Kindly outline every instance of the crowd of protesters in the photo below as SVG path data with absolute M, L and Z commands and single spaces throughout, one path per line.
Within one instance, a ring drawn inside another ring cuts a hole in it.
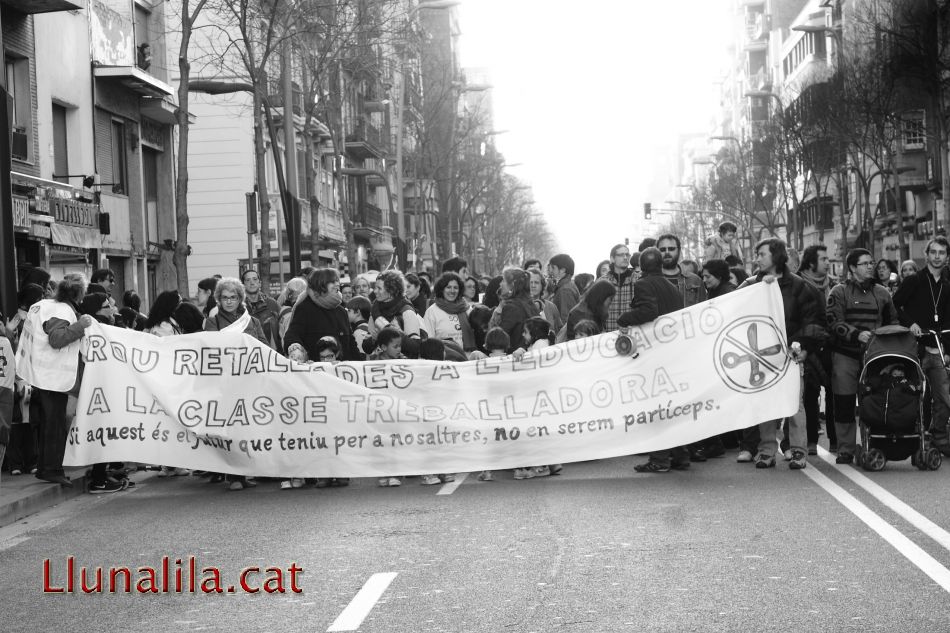
M 634 468 L 639 472 L 666 473 L 737 450 L 736 461 L 770 469 L 780 454 L 792 469 L 806 468 L 808 455 L 816 455 L 822 423 L 838 464 L 853 463 L 856 450 L 855 403 L 863 348 L 878 326 L 901 323 L 920 338 L 920 358 L 933 394 L 929 432 L 934 446 L 949 455 L 950 381 L 937 345 L 926 333 L 950 328 L 950 277 L 947 270 L 948 241 L 938 236 L 926 244 L 924 265 L 877 260 L 864 248 L 847 252 L 839 280 L 831 277 L 827 247 L 812 244 L 800 255 L 776 237 L 757 243 L 749 266 L 743 261 L 734 225 L 726 221 L 708 242 L 702 264 L 684 259 L 679 238 L 671 233 L 643 240 L 635 252 L 626 243 L 615 245 L 593 273 L 577 273 L 573 257 L 561 253 L 544 262 L 532 258 L 491 278 L 470 276 L 467 262 L 457 257 L 442 263 L 440 276 L 388 270 L 342 282 L 337 269 L 306 269 L 288 282 L 275 300 L 264 290 L 259 272 L 247 268 L 239 278 L 215 277 L 200 280 L 195 298 L 182 298 L 176 290 L 159 293 L 146 314 L 141 313 L 141 300 L 133 290 L 123 293 L 121 308 L 112 296 L 115 277 L 109 269 L 96 270 L 89 281 L 82 273 L 69 273 L 55 283 L 43 269 L 29 268 L 20 285 L 17 314 L 1 320 L 5 336 L 0 336 L 0 457 L 11 475 L 28 475 L 64 486 L 73 485 L 62 468 L 72 404 L 83 372 L 78 345 L 92 321 L 166 337 L 202 331 L 241 331 L 298 362 L 353 362 L 407 358 L 458 361 L 525 353 L 557 343 L 647 323 L 662 315 L 725 295 L 756 283 L 776 283 L 782 295 L 790 355 L 803 366 L 800 408 L 797 414 L 685 446 L 655 452 Z M 133 485 L 123 464 L 95 464 L 90 473 L 90 493 L 114 492 Z M 194 475 L 237 491 L 257 484 L 255 478 L 158 466 L 162 477 Z M 347 486 L 350 479 L 290 479 L 280 480 L 279 488 Z M 561 474 L 563 464 L 514 468 L 515 480 Z M 454 481 L 453 473 L 422 474 L 424 485 Z M 378 486 L 401 486 L 401 477 L 382 477 Z M 484 470 L 477 479 L 490 482 L 496 475 Z

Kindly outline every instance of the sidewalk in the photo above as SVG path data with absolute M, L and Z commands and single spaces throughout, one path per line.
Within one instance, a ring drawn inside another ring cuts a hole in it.
M 0 527 L 4 527 L 30 515 L 85 493 L 88 482 L 86 477 L 87 467 L 78 467 L 74 468 L 66 468 L 66 475 L 73 483 L 73 487 L 69 488 L 40 480 L 30 473 L 14 476 L 5 471 L 0 476 Z

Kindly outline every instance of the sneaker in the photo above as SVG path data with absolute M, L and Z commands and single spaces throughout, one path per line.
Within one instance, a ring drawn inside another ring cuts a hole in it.
M 401 482 L 402 483 L 400 479 L 395 477 L 390 477 L 388 481 L 389 481 L 388 486 L 391 487 L 396 487 L 401 486 Z
M 18 469 L 14 469 L 9 473 L 13 476 L 21 475 L 22 474 L 22 470 Z
M 551 474 L 549 466 L 539 466 L 534 468 L 535 476 L 540 477 L 550 476 Z
M 477 478 L 478 481 L 482 481 L 487 482 L 494 481 L 492 471 L 488 470 L 480 472 Z
M 397 487 L 401 485 L 401 480 L 392 476 L 387 478 L 380 478 L 378 481 L 378 485 L 381 487 Z
M 807 457 L 806 452 L 799 449 L 791 451 L 793 457 L 789 461 L 789 469 L 804 469 L 807 465 Z
M 107 481 L 99 483 L 91 483 L 89 489 L 89 494 L 103 494 L 117 492 L 122 490 L 125 488 L 121 483 L 113 481 Z
M 240 481 L 235 481 L 230 483 L 229 490 L 233 491 L 242 490 L 245 488 L 245 483 Z
M 783 453 L 784 462 L 785 461 L 791 461 L 793 458 L 793 453 L 791 449 L 786 449 Z
M 162 478 L 166 478 L 167 477 L 172 476 L 172 470 L 164 466 L 162 466 L 158 475 L 158 477 Z
M 304 487 L 305 481 L 303 478 L 291 478 L 291 484 L 292 488 L 296 489 Z
M 218 473 L 213 473 L 209 478 L 207 483 L 217 484 L 225 481 L 225 475 Z
M 389 478 L 379 478 L 378 481 L 378 486 L 381 487 L 388 487 L 389 485 Z M 319 486 L 319 481 L 317 483 Z
M 533 468 L 519 468 L 514 470 L 514 480 L 521 480 L 533 478 L 536 476 L 535 472 Z
M 456 479 L 454 474 L 445 474 L 440 476 L 441 481 L 444 483 L 450 483 L 455 481 Z
M 711 446 L 709 446 L 703 449 L 703 453 L 706 458 L 719 458 L 725 456 L 725 449 L 720 442 Z
M 852 464 L 854 460 L 854 454 L 839 453 L 836 458 L 835 463 L 838 464 Z
M 434 475 L 422 475 L 420 483 L 422 485 L 438 485 L 442 483 L 438 476 Z
M 192 472 L 188 469 L 184 468 L 175 468 L 170 470 L 170 476 L 189 476 Z
M 349 486 L 350 482 L 350 478 L 332 478 L 329 484 L 333 487 L 344 487 Z
M 563 464 L 555 464 L 549 466 L 550 474 L 553 476 L 560 475 L 563 470 Z
M 771 468 L 775 466 L 775 457 L 768 457 L 763 454 L 760 454 L 755 457 L 754 461 L 756 469 L 764 469 Z
M 816 456 L 818 453 L 817 448 L 817 444 L 813 443 L 807 445 L 807 454 L 810 456 Z
M 689 459 L 692 462 L 706 462 L 707 458 L 702 449 L 698 449 L 690 452 Z
M 292 485 L 290 480 L 282 480 L 280 484 L 280 489 L 284 490 L 288 489 L 292 489 Z
M 753 456 L 751 452 L 747 450 L 743 450 L 738 453 L 737 460 L 736 458 L 737 463 L 748 463 L 753 462 Z
M 645 463 L 636 465 L 634 467 L 634 471 L 642 473 L 665 473 L 670 471 L 670 466 L 663 465 L 657 462 L 651 461 Z
M 331 482 L 331 478 L 317 478 L 314 483 L 314 487 L 320 489 L 325 488 L 330 486 Z M 380 485 L 384 485 L 381 482 Z

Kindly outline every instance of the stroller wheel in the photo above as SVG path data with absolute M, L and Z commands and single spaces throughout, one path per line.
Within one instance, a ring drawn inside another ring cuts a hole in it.
M 873 448 L 864 453 L 864 460 L 863 469 L 874 472 L 883 470 L 886 464 L 886 457 L 881 449 Z
M 939 449 L 932 447 L 927 450 L 926 457 L 926 468 L 933 470 L 939 469 L 942 463 L 942 455 Z
M 928 470 L 929 468 L 927 461 L 925 457 L 925 453 L 920 449 L 919 449 L 912 454 L 911 460 L 912 464 L 920 470 Z

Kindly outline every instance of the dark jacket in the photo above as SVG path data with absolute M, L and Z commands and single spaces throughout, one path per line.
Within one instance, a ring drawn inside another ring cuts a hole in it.
M 248 298 L 245 303 L 251 315 L 256 318 L 260 323 L 265 338 L 268 345 L 278 350 L 280 349 L 280 340 L 278 324 L 278 316 L 280 311 L 280 307 L 275 300 L 261 292 L 258 296 L 258 301 L 252 303 Z
M 874 330 L 883 325 L 898 324 L 898 317 L 889 292 L 871 279 L 861 285 L 852 279 L 848 279 L 844 283 L 838 284 L 831 290 L 827 304 L 827 321 L 832 337 L 831 343 L 834 351 L 859 359 L 863 356 L 864 346 L 860 343 L 858 338 L 861 332 Z
M 562 322 L 566 321 L 572 308 L 578 304 L 580 298 L 580 294 L 571 276 L 566 276 L 558 281 L 554 292 L 551 301 L 557 308 Z
M 677 311 L 684 308 L 684 298 L 677 288 L 660 272 L 646 274 L 634 284 L 634 296 L 629 310 L 621 315 L 618 320 L 618 325 L 624 327 L 640 325 L 654 320 L 659 316 Z
M 925 332 L 931 330 L 939 331 L 950 328 L 950 280 L 947 269 L 943 269 L 938 280 L 934 279 L 928 268 L 924 269 L 904 279 L 898 288 L 892 299 L 897 310 L 900 324 L 908 327 L 916 323 Z M 935 341 L 929 336 L 920 338 L 925 345 L 935 346 Z M 950 335 L 943 335 L 941 339 L 946 350 L 950 343 Z M 938 318 L 934 320 L 935 313 Z
M 332 309 L 322 308 L 308 298 L 297 304 L 283 341 L 285 354 L 291 345 L 298 343 L 304 347 L 310 360 L 318 361 L 317 342 L 324 336 L 332 336 L 338 341 L 343 361 L 362 360 L 362 356 L 357 350 L 346 311 L 342 305 Z
M 677 288 L 683 298 L 685 307 L 689 307 L 707 299 L 707 295 L 705 287 L 700 277 L 692 273 L 684 273 L 680 269 L 676 275 L 663 275 L 666 280 Z
M 720 284 L 715 288 L 711 289 L 707 289 L 707 299 L 713 299 L 732 292 L 736 290 L 736 285 L 730 281 L 720 282 Z
M 589 320 L 601 327 L 602 325 L 596 315 L 593 314 L 585 302 L 579 302 L 570 312 L 566 323 L 565 334 L 565 340 L 574 340 L 575 336 L 575 328 L 577 324 L 584 320 Z
M 786 331 L 789 344 L 799 342 L 804 350 L 816 353 L 827 338 L 824 311 L 818 291 L 798 276 L 786 271 L 777 281 L 784 305 Z M 740 285 L 740 289 L 760 282 L 767 274 L 760 271 L 755 277 L 751 277 Z
M 510 353 L 523 346 L 523 333 L 525 321 L 529 318 L 535 316 L 540 316 L 540 312 L 532 301 L 527 298 L 510 298 L 503 302 L 501 313 L 500 327 L 508 334 L 510 341 L 508 352 Z

